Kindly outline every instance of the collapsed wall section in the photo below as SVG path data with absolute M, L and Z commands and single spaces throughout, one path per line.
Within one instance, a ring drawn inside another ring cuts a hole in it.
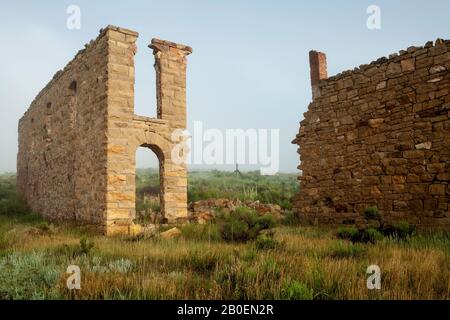
M 371 206 L 377 206 L 385 221 L 406 220 L 421 226 L 450 228 L 450 42 L 438 39 L 435 44 L 429 42 L 423 47 L 411 47 L 401 52 L 329 78 L 326 74 L 326 59 L 324 54 L 312 51 L 310 55 L 313 99 L 300 124 L 300 129 L 293 143 L 298 144 L 301 163 L 300 191 L 294 201 L 294 208 L 303 219 L 317 223 L 353 223 L 364 222 L 363 210 Z

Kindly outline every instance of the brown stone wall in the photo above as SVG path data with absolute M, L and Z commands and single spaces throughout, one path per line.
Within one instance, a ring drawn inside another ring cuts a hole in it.
M 65 219 L 83 221 L 98 225 L 109 235 L 136 232 L 140 227 L 133 224 L 135 213 L 135 158 L 137 147 L 142 146 L 152 149 L 160 159 L 161 201 L 163 213 L 169 222 L 187 218 L 187 181 L 186 166 L 172 161 L 172 151 L 180 139 L 172 139 L 174 129 L 184 129 L 186 125 L 186 56 L 193 50 L 189 47 L 153 38 L 151 47 L 155 53 L 157 78 L 157 99 L 158 119 L 134 115 L 134 57 L 138 34 L 131 30 L 110 26 L 100 32 L 99 37 L 87 45 L 39 94 L 19 122 L 18 187 L 34 211 L 42 213 L 47 218 L 57 220 Z
M 25 197 L 32 209 L 50 219 L 74 219 L 99 224 L 105 211 L 106 184 L 105 173 L 106 149 L 107 85 L 108 41 L 106 36 L 102 35 L 79 52 L 76 56 L 62 71 L 58 71 L 50 82 L 37 96 L 19 122 L 19 149 L 17 163 L 17 171 L 18 189 Z
M 193 50 L 189 47 L 161 40 L 153 39 L 150 46 L 153 50 L 155 57 L 155 62 L 157 93 L 157 119 L 134 115 L 134 65 L 133 58 L 136 48 L 134 44 L 137 35 L 125 35 L 117 34 L 111 44 L 111 55 L 109 61 L 110 76 L 118 80 L 110 81 L 108 96 L 108 147 L 107 164 L 108 186 L 107 211 L 107 233 L 112 234 L 126 232 L 135 216 L 135 157 L 137 148 L 141 146 L 150 148 L 158 157 L 160 165 L 161 208 L 166 219 L 170 222 L 187 219 L 187 170 L 185 164 L 178 164 L 172 161 L 172 151 L 179 140 L 171 139 L 174 129 L 186 129 L 186 56 Z
M 295 210 L 306 220 L 319 223 L 363 222 L 363 210 L 370 206 L 377 206 L 385 221 L 406 220 L 424 227 L 450 227 L 450 42 L 438 39 L 435 44 L 429 42 L 423 47 L 411 47 L 404 51 L 326 79 L 326 62 L 324 55 L 313 51 L 310 55 L 311 65 L 311 76 L 314 98 L 300 123 L 300 130 L 293 143 L 298 144 L 301 163 L 300 191 L 294 202 Z

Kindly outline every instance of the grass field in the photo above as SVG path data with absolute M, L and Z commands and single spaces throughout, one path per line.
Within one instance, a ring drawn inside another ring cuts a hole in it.
M 292 209 L 291 197 L 298 192 L 298 182 L 296 174 L 281 173 L 273 176 L 261 176 L 258 171 L 243 172 L 239 175 L 232 172 L 227 172 L 214 170 L 212 171 L 194 171 L 188 173 L 188 202 L 195 201 L 204 199 L 221 198 L 247 200 L 258 200 L 265 203 L 271 203 L 280 205 L 284 209 Z M 155 195 L 159 190 L 159 175 L 157 169 L 137 169 L 137 182 L 136 187 L 139 200 L 144 195 Z
M 450 299 L 450 237 L 448 233 L 421 234 L 417 233 L 404 239 L 385 237 L 375 243 L 355 243 L 337 238 L 333 229 L 280 224 L 274 228 L 275 247 L 260 247 L 256 241 L 235 243 L 222 240 L 216 224 L 179 226 L 183 234 L 178 239 L 144 239 L 116 238 L 110 239 L 94 234 L 88 227 L 63 225 L 56 226 L 41 220 L 38 215 L 28 212 L 16 197 L 14 190 L 14 176 L 3 176 L 0 180 L 0 299 Z M 374 263 L 380 267 L 382 280 L 381 290 L 368 290 L 366 286 L 366 268 Z M 81 272 L 81 289 L 69 291 L 66 287 L 66 270 L 69 265 L 79 265 Z M 212 182 L 218 173 L 214 172 L 196 178 L 208 181 L 208 175 L 212 175 Z M 190 185 L 195 187 L 195 181 L 191 180 Z

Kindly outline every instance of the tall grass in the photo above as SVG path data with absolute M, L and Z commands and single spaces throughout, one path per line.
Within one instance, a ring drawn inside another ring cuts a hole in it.
M 27 233 L 26 228 L 33 228 L 32 224 L 20 224 L 27 236 L 12 244 L 8 244 L 0 256 L 0 274 L 9 276 L 0 277 L 0 290 L 4 298 L 89 299 L 351 299 L 450 299 L 450 256 L 446 246 L 446 237 L 413 236 L 410 240 L 413 245 L 409 246 L 402 241 L 384 240 L 375 244 L 356 244 L 336 239 L 333 233 L 309 227 L 298 233 L 291 228 L 281 227 L 276 230 L 275 238 L 285 245 L 274 250 L 258 250 L 255 243 L 230 243 L 221 241 L 214 225 L 191 225 L 182 227 L 182 237 L 173 240 L 152 239 L 133 241 L 123 238 L 109 239 L 87 233 L 86 237 L 96 245 L 85 253 L 79 253 L 80 238 L 60 227 L 55 233 Z M 81 291 L 71 291 L 65 288 L 65 270 L 69 264 L 79 265 L 82 273 Z M 374 293 L 366 288 L 366 268 L 373 263 L 379 265 L 382 272 L 382 289 Z M 33 291 L 27 291 L 29 283 L 33 284 Z M 16 223 L 12 228 L 20 228 Z
M 374 243 L 352 243 L 347 240 L 337 239 L 335 230 L 315 227 L 283 226 L 275 228 L 274 239 L 283 245 L 263 248 L 256 242 L 227 242 L 222 240 L 218 226 L 214 224 L 180 226 L 181 236 L 176 239 L 152 239 L 106 238 L 92 233 L 89 229 L 64 225 L 54 226 L 42 222 L 38 215 L 34 215 L 27 211 L 13 216 L 0 213 L 0 299 L 450 299 L 450 238 L 448 233 L 415 233 L 404 239 L 386 237 Z M 371 291 L 366 288 L 366 268 L 374 263 L 381 268 L 382 289 Z M 81 270 L 81 290 L 70 290 L 66 288 L 67 266 L 77 264 Z

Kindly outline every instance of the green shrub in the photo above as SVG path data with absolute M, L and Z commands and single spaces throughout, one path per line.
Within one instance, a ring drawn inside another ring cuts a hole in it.
M 218 218 L 218 226 L 220 235 L 223 240 L 228 241 L 244 242 L 246 241 L 255 240 L 260 234 L 262 230 L 270 229 L 275 226 L 275 220 L 272 215 L 268 214 L 260 216 L 252 209 L 245 207 L 239 207 L 233 212 L 228 213 L 219 212 L 217 216 Z
M 385 235 L 393 237 L 399 239 L 405 239 L 412 235 L 415 231 L 415 226 L 411 224 L 406 221 L 400 221 L 389 225 L 388 225 L 383 228 L 383 232 Z
M 355 227 L 343 227 L 338 229 L 337 234 L 336 232 L 338 238 L 346 240 L 350 240 L 352 242 L 367 242 L 374 243 L 379 240 L 383 239 L 383 234 L 373 227 L 368 228 L 359 230 Z
M 304 283 L 294 280 L 288 280 L 283 283 L 281 291 L 281 299 L 288 300 L 313 300 L 314 296 L 314 294 L 313 290 L 307 287 Z
M 362 231 L 361 240 L 363 242 L 367 242 L 374 243 L 380 240 L 382 240 L 383 236 L 383 234 L 379 231 L 376 229 L 372 227 L 370 227 Z
M 268 250 L 277 248 L 281 247 L 281 243 L 275 239 L 270 235 L 265 235 L 265 234 L 257 237 L 255 244 L 256 244 L 256 248 L 260 250 Z
M 358 241 L 359 237 L 359 230 L 355 227 L 351 227 L 342 227 L 337 230 L 337 234 L 336 232 L 338 238 L 353 241 Z
M 381 216 L 377 207 L 375 206 L 371 207 L 369 207 L 364 210 L 364 217 L 368 220 L 378 220 L 382 217 Z
M 93 241 L 86 238 L 87 237 L 82 237 L 80 240 L 80 242 L 79 253 L 82 254 L 88 255 L 90 253 L 94 246 L 94 242 Z

